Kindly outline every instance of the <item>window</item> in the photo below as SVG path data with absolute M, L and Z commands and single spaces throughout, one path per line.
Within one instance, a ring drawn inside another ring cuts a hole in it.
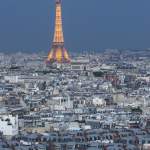
M 142 140 L 142 144 L 145 144 L 145 140 Z

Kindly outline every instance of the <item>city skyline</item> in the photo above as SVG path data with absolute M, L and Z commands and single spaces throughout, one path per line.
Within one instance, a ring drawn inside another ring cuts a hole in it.
M 70 50 L 71 52 L 75 51 L 86 50 L 93 50 L 98 51 L 107 48 L 150 48 L 150 32 L 149 28 L 150 22 L 150 13 L 148 7 L 150 3 L 149 1 L 132 0 L 132 2 L 128 0 L 123 2 L 118 0 L 108 1 L 87 1 L 85 6 L 85 1 L 79 2 L 79 0 L 73 1 L 63 0 L 63 18 L 66 20 L 63 23 L 65 42 L 66 48 Z M 54 16 L 54 0 L 50 1 L 51 0 L 42 1 L 38 0 L 26 1 L 21 1 L 15 0 L 13 1 L 8 0 L 0 2 L 0 16 L 1 20 L 0 27 L 0 51 L 19 51 L 36 52 L 41 50 L 47 52 L 51 46 L 51 39 L 52 39 L 54 24 L 53 26 Z
M 0 106 L 0 149 L 7 150 L 111 150 L 150 150 L 150 29 L 150 1 L 132 0 L 74 0 L 22 0 L 6 0 L 0 2 Z

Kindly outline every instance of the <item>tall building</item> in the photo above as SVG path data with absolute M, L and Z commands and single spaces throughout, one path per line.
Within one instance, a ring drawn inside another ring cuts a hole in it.
M 54 36 L 51 49 L 48 55 L 47 62 L 51 63 L 55 62 L 62 63 L 66 63 L 70 62 L 70 58 L 68 53 L 64 46 L 63 27 L 62 29 L 62 17 L 61 4 L 61 0 L 56 0 L 56 6 L 55 27 Z

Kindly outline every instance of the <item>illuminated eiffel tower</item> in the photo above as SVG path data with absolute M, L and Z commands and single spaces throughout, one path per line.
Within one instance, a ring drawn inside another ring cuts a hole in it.
M 47 58 L 47 62 L 50 63 L 56 62 L 61 63 L 68 63 L 70 62 L 70 58 L 67 51 L 64 47 L 64 39 L 63 35 L 62 22 L 62 17 L 61 4 L 61 0 L 56 0 L 56 6 L 55 27 L 54 36 L 52 46 Z

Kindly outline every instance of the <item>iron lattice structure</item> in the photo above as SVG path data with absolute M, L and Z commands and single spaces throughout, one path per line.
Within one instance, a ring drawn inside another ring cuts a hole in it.
M 56 0 L 56 9 L 55 16 L 56 14 L 55 19 L 55 25 L 54 36 L 51 49 L 49 53 L 47 58 L 47 62 L 54 63 L 52 62 L 64 63 L 68 63 L 70 62 L 70 58 L 68 53 L 64 46 L 64 38 L 63 34 L 62 21 L 62 15 L 61 4 L 61 0 Z

